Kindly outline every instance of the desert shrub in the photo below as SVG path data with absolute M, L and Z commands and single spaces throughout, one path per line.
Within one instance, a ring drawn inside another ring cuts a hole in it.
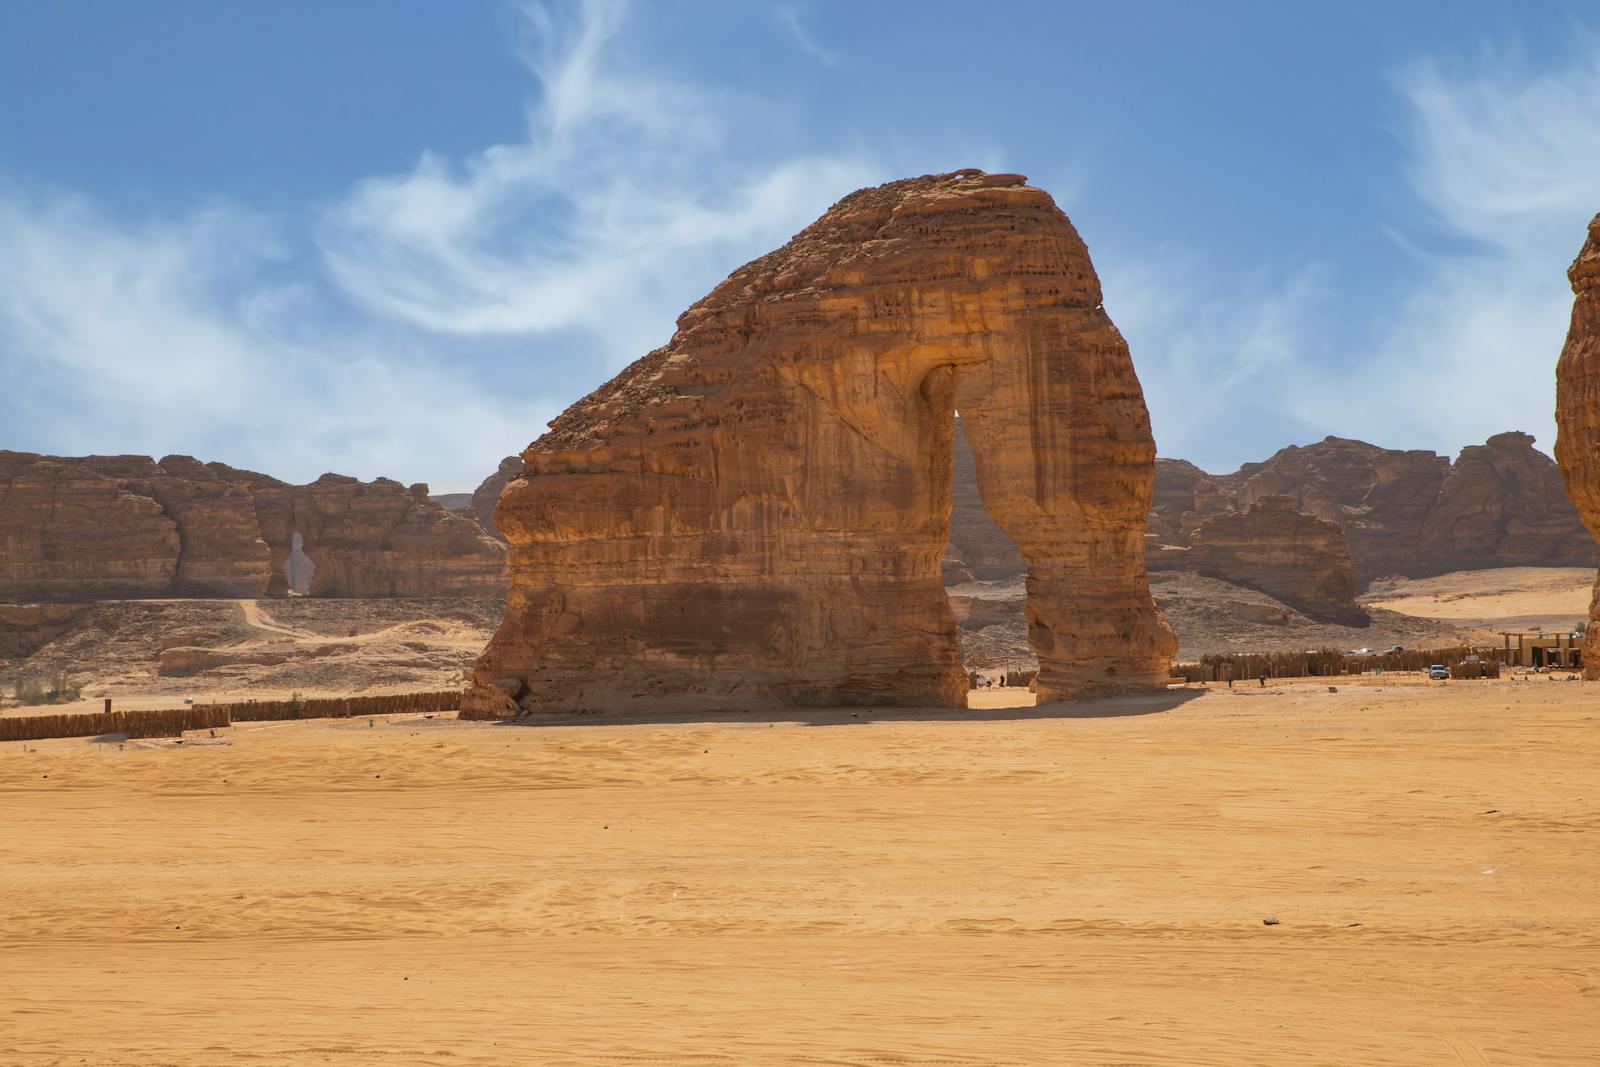
M 47 684 L 35 678 L 19 678 L 13 687 L 18 705 L 39 705 L 71 702 L 81 698 L 81 685 L 73 681 L 66 671 L 58 669 L 50 677 Z

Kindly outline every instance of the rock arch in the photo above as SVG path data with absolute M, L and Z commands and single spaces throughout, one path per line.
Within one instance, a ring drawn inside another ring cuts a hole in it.
M 1154 448 L 1143 396 L 1124 342 L 1102 307 L 1099 285 L 1080 237 L 1048 195 L 1018 176 L 964 171 L 891 183 L 851 194 L 782 248 L 743 267 L 680 317 L 675 337 L 565 412 L 523 455 L 527 470 L 505 488 L 494 517 L 510 544 L 512 586 L 504 621 L 476 666 L 467 712 L 740 708 L 765 704 L 965 706 L 967 684 L 939 569 L 949 530 L 954 411 L 958 408 L 977 463 L 983 505 L 1028 559 L 1028 616 L 1042 702 L 1162 684 L 1176 643 L 1148 594 L 1141 535 L 1152 492 Z

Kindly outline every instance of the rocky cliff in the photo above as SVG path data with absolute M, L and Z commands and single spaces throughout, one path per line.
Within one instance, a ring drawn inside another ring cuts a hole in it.
M 1558 438 L 1556 449 L 1568 496 L 1576 505 L 1591 532 L 1600 539 L 1600 215 L 1590 222 L 1587 239 L 1568 273 L 1575 297 L 1569 332 L 1557 366 L 1557 411 Z M 1583 650 L 1586 678 L 1600 679 L 1600 578 L 1597 578 Z
M 478 521 L 490 535 L 503 542 L 504 538 L 494 521 L 493 512 L 505 487 L 523 472 L 524 462 L 519 455 L 502 459 L 496 471 L 484 480 L 472 493 L 467 512 Z
M 285 572 L 297 535 L 314 574 L 308 591 L 313 595 L 361 597 L 463 595 L 493 596 L 504 590 L 504 549 L 468 518 L 450 513 L 427 498 L 425 485 L 408 488 L 382 478 L 368 484 L 331 474 L 308 486 L 294 486 L 259 474 L 185 457 L 96 456 L 68 458 L 0 451 L 0 598 L 11 600 L 75 600 L 170 596 L 254 597 L 288 592 Z
M 985 507 L 1029 562 L 1028 633 L 1043 668 L 1036 685 L 1042 701 L 1162 684 L 1176 642 L 1150 599 L 1140 551 L 1155 458 L 1145 405 L 1125 344 L 1101 306 L 1100 288 L 1081 239 L 1047 194 L 1017 176 L 965 171 L 892 183 L 850 195 L 782 248 L 739 269 L 680 318 L 674 338 L 564 413 L 522 454 L 527 468 L 502 494 L 494 519 L 511 544 L 512 589 L 505 619 L 476 668 L 468 712 L 745 707 L 758 703 L 964 705 L 966 693 L 954 618 L 939 578 L 949 531 L 955 410 L 960 409 Z
M 1261 591 L 1296 609 L 1315 621 L 1365 627 L 1371 620 L 1355 601 L 1356 587 L 1354 567 L 1341 530 L 1337 523 L 1295 509 L 1295 499 L 1284 494 L 1258 497 L 1246 510 L 1227 511 L 1204 520 L 1191 536 L 1189 568 L 1200 574 Z
M 1249 464 L 1219 481 L 1244 507 L 1263 495 L 1285 493 L 1295 498 L 1297 508 L 1342 525 L 1360 584 L 1385 576 L 1424 577 L 1456 570 L 1529 565 L 1594 565 L 1600 554 L 1563 492 L 1556 463 L 1535 449 L 1533 436 L 1511 431 L 1494 436 L 1485 445 L 1465 447 L 1454 463 L 1431 452 L 1386 450 L 1363 442 L 1330 437 L 1312 446 L 1285 448 L 1262 464 Z

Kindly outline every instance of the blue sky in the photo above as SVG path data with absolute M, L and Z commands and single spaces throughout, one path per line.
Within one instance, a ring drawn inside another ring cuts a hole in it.
M 1145 386 L 1160 451 L 1218 471 L 1330 433 L 1449 453 L 1503 429 L 1525 429 L 1552 446 L 1553 369 L 1571 304 L 1564 273 L 1600 203 L 1600 20 L 1590 4 L 968 3 L 360 3 L 18 3 L 0 6 L 0 447 L 51 452 L 188 453 L 299 480 L 330 470 L 468 489 L 571 402 L 670 335 L 675 316 L 739 264 L 779 244 L 853 187 L 966 165 L 1021 172 L 1054 194 L 1085 236 Z

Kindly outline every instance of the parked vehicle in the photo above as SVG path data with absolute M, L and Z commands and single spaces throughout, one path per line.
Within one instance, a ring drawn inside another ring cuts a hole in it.
M 1369 647 L 1362 647 L 1349 650 L 1345 655 L 1356 656 L 1363 656 L 1372 655 L 1374 650 Z
M 1384 654 L 1396 654 L 1404 652 L 1404 648 L 1400 645 L 1396 644 L 1388 647 L 1384 650 Z
M 1444 680 L 1449 678 L 1449 671 L 1443 664 L 1433 664 L 1428 670 L 1428 678 L 1432 680 Z

